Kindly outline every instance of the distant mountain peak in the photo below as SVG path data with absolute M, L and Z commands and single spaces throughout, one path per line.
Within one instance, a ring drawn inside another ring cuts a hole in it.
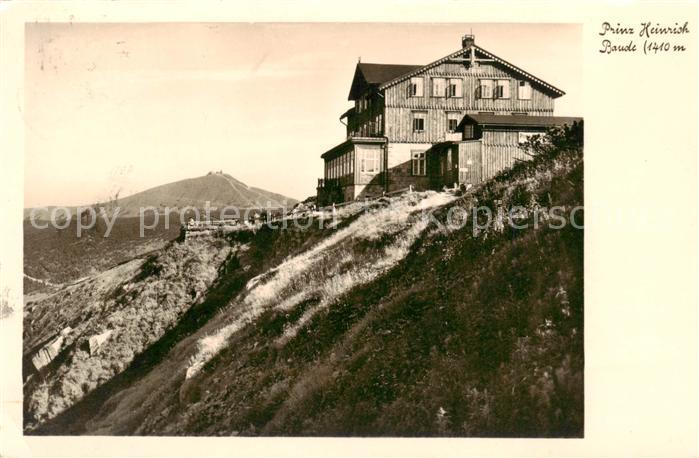
M 260 188 L 252 187 L 228 174 L 218 171 L 197 177 L 185 179 L 161 185 L 127 196 L 119 198 L 115 204 L 121 209 L 120 216 L 137 216 L 141 208 L 153 207 L 158 208 L 169 207 L 177 210 L 186 207 L 204 208 L 208 202 L 210 207 L 221 208 L 227 207 L 246 208 L 284 207 L 291 208 L 299 201 L 292 198 Z M 39 219 L 48 219 L 50 209 L 36 212 L 35 217 Z M 28 218 L 32 209 L 28 208 L 24 212 L 24 219 Z

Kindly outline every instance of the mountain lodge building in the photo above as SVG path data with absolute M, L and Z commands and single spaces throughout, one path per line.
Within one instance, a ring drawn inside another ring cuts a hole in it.
M 355 105 L 340 116 L 340 120 L 346 125 L 346 140 L 321 155 L 325 165 L 324 178 L 318 180 L 317 195 L 319 206 L 379 195 L 411 186 L 416 190 L 436 189 L 457 184 L 475 184 L 488 179 L 520 160 L 528 158 L 520 146 L 529 137 L 555 125 L 571 124 L 581 118 L 554 117 L 554 100 L 565 93 L 561 90 L 476 45 L 473 35 L 464 35 L 461 49 L 426 65 L 405 65 L 357 63 L 348 98 Z

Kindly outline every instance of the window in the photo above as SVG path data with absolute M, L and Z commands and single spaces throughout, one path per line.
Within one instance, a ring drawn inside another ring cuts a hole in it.
M 515 115 L 526 116 L 529 114 L 526 112 L 512 112 L 512 115 Z
M 454 112 L 448 112 L 447 115 L 447 132 L 449 133 L 453 133 L 457 131 L 457 127 L 461 116 L 460 113 Z
M 497 80 L 496 91 L 496 98 L 506 99 L 510 99 L 510 80 Z
M 365 173 L 378 173 L 380 170 L 381 150 L 367 150 L 360 153 L 360 172 Z
M 474 128 L 474 124 L 465 124 L 463 128 L 463 137 L 466 141 L 466 139 L 471 139 L 475 138 Z
M 493 80 L 484 79 L 480 81 L 480 98 L 485 99 L 489 99 L 493 98 Z
M 423 82 L 423 78 L 419 77 L 412 77 L 410 81 L 408 88 L 408 97 L 423 97 L 424 91 Z
M 520 145 L 525 143 L 529 141 L 531 138 L 538 135 L 537 133 L 529 132 L 519 132 L 518 138 L 518 142 Z
M 448 127 L 447 125 L 448 131 L 449 133 L 453 133 L 456 132 L 458 123 L 458 121 L 457 119 L 449 118 L 447 122 L 448 122 Z
M 414 112 L 413 115 L 413 119 L 412 124 L 413 128 L 413 132 L 424 132 L 425 128 L 425 120 L 426 114 L 423 112 Z
M 446 93 L 445 94 L 446 88 L 446 78 L 432 78 L 432 97 L 445 97 Z
M 411 151 L 412 159 L 412 174 L 416 176 L 426 176 L 426 153 L 423 151 L 415 151 Z
M 527 81 L 519 81 L 518 86 L 518 98 L 521 100 L 530 100 L 531 98 L 531 86 L 529 82 Z
M 357 113 L 360 113 L 369 109 L 370 107 L 370 100 L 366 98 L 360 98 L 360 99 L 356 101 L 356 109 Z
M 462 97 L 462 83 L 463 83 L 462 79 L 450 79 L 448 89 L 448 97 L 457 98 Z

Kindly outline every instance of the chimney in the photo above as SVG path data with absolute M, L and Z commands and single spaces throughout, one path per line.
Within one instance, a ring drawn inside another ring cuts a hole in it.
M 475 35 L 469 34 L 462 36 L 462 47 L 463 49 L 467 49 L 474 45 L 475 41 Z

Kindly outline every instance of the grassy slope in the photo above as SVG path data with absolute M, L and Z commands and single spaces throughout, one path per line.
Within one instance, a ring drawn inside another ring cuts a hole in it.
M 242 434 L 373 435 L 581 436 L 583 421 L 582 276 L 582 232 L 570 227 L 562 231 L 541 229 L 475 239 L 462 232 L 422 239 L 406 262 L 372 284 L 354 290 L 285 347 L 255 346 L 254 342 L 269 340 L 278 333 L 286 317 L 272 315 L 236 339 L 198 382 L 201 387 L 211 387 L 177 411 L 140 430 L 146 432 L 228 434 L 235 430 Z M 582 196 L 567 181 L 582 183 L 581 177 L 565 176 L 537 190 L 541 197 L 552 195 L 571 205 Z M 498 191 L 485 190 L 480 200 L 505 197 Z
M 49 420 L 36 430 L 27 431 L 28 434 L 86 434 L 86 422 L 100 410 L 106 400 L 123 396 L 122 391 L 132 386 L 145 387 L 155 393 L 167 390 L 166 379 L 171 376 L 169 366 L 162 361 L 168 355 L 176 359 L 181 355 L 181 349 L 196 343 L 196 332 L 229 303 L 230 299 L 242 290 L 253 276 L 265 271 L 280 263 L 287 256 L 304 251 L 322 239 L 324 232 L 312 226 L 308 230 L 293 229 L 282 231 L 271 230 L 264 228 L 253 235 L 249 233 L 238 233 L 230 241 L 232 245 L 245 244 L 247 249 L 239 250 L 221 266 L 222 274 L 208 291 L 206 297 L 194 304 L 180 318 L 176 325 L 167 330 L 160 338 L 141 353 L 136 355 L 130 365 L 124 370 L 89 393 L 74 406 L 68 409 L 53 420 Z M 141 380 L 154 369 L 162 371 L 163 377 L 150 378 L 155 383 L 148 385 Z
M 224 350 L 210 361 L 199 374 L 185 382 L 183 373 L 199 339 L 216 329 L 220 314 L 203 326 L 190 323 L 186 333 L 170 341 L 173 348 L 152 354 L 146 369 L 132 368 L 130 377 L 112 382 L 112 387 L 49 424 L 41 433 L 256 435 L 365 435 L 582 436 L 583 426 L 583 231 L 568 226 L 561 230 L 547 228 L 482 232 L 475 237 L 470 226 L 456 231 L 430 230 L 419 238 L 404 261 L 379 278 L 350 290 L 319 313 L 294 337 L 280 342 L 280 337 L 314 302 L 308 300 L 287 311 L 270 309 L 230 338 Z M 564 205 L 568 208 L 582 204 L 582 151 L 573 149 L 518 166 L 480 188 L 457 204 L 467 208 L 475 202 L 495 209 L 499 200 L 505 205 Z M 219 281 L 221 286 L 234 279 L 235 287 L 213 289 L 207 299 L 215 309 L 241 290 L 243 278 L 277 264 L 282 256 L 310 247 L 323 235 L 315 231 L 296 237 L 292 249 L 281 242 L 290 235 L 280 232 L 259 235 L 251 242 L 258 254 L 273 253 L 265 262 L 252 263 L 247 275 L 234 265 Z M 380 240 L 357 246 L 357 257 L 390 241 Z

